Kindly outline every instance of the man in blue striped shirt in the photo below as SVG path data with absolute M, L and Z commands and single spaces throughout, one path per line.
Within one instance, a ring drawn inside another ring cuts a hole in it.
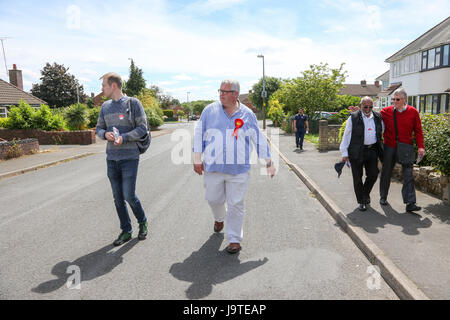
M 194 140 L 194 171 L 201 176 L 204 172 L 205 197 L 211 208 L 215 219 L 214 231 L 219 232 L 223 229 L 225 217 L 227 221 L 227 238 L 230 243 L 226 250 L 232 254 L 240 251 L 243 237 L 244 199 L 248 184 L 250 167 L 250 158 L 252 151 L 252 144 L 256 146 L 256 150 L 259 157 L 265 159 L 268 176 L 273 177 L 276 171 L 272 161 L 267 141 L 258 126 L 256 115 L 238 100 L 240 89 L 239 81 L 231 80 L 224 80 L 221 84 L 219 91 L 220 95 L 220 102 L 212 103 L 205 108 L 195 129 Z M 203 161 L 200 157 L 204 155 Z M 224 207 L 227 202 L 227 209 Z
M 111 99 L 102 104 L 96 128 L 96 134 L 100 139 L 108 140 L 106 151 L 107 157 L 107 174 L 111 184 L 115 205 L 119 218 L 122 232 L 113 244 L 118 247 L 131 239 L 132 227 L 126 204 L 128 202 L 139 224 L 139 239 L 144 240 L 147 235 L 147 219 L 141 203 L 135 193 L 136 183 L 140 153 L 136 142 L 147 133 L 147 118 L 141 102 L 134 98 L 129 98 L 122 93 L 122 81 L 120 76 L 114 73 L 108 73 L 102 77 L 103 81 L 102 86 L 103 93 L 106 98 Z M 116 136 L 113 129 L 117 129 Z

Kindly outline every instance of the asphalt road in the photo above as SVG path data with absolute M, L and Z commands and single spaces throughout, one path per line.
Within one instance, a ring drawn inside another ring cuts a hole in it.
M 254 164 L 246 199 L 246 215 L 244 229 L 243 251 L 236 255 L 230 255 L 224 250 L 228 243 L 223 233 L 213 233 L 213 216 L 204 198 L 203 179 L 194 173 L 190 164 L 175 165 L 172 161 L 172 151 L 177 142 L 171 140 L 171 134 L 154 139 L 149 150 L 141 159 L 137 184 L 137 193 L 149 218 L 149 235 L 146 241 L 137 241 L 137 222 L 133 216 L 134 239 L 117 249 L 110 245 L 120 232 L 106 171 L 105 154 L 95 155 L 22 175 L 2 180 L 0 186 L 0 299 L 264 299 L 398 299 L 384 280 L 373 273 L 369 262 L 309 191 L 284 163 L 279 163 L 279 170 L 274 180 L 260 174 L 260 166 Z M 68 288 L 67 281 L 76 277 L 79 269 L 81 277 L 80 288 Z M 193 130 L 193 124 L 176 124 L 181 129 Z

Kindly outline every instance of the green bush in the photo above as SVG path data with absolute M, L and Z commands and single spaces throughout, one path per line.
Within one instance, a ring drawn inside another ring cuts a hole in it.
M 53 115 L 48 105 L 41 105 L 41 107 L 35 111 L 32 120 L 33 128 L 48 131 L 61 131 L 66 129 L 66 125 L 64 120 L 61 116 Z
M 287 116 L 286 114 L 284 125 L 281 126 L 281 129 L 285 132 L 289 134 L 293 133 L 292 126 L 292 124 L 294 117 L 291 112 L 288 112 Z
M 64 116 L 68 126 L 69 130 L 83 130 L 87 129 L 89 123 L 88 114 L 88 106 L 80 103 L 78 103 L 68 107 L 65 111 Z
M 278 100 L 274 99 L 273 99 L 269 101 L 269 109 L 267 113 L 267 116 L 273 121 L 274 125 L 279 127 L 282 123 L 285 118 L 285 114 L 284 114 L 282 105 L 280 104 Z
M 0 128 L 7 128 L 7 124 L 8 126 L 7 122 L 9 121 L 9 118 L 0 118 Z
M 174 111 L 172 110 L 161 110 L 163 111 L 163 115 L 168 117 L 169 118 L 174 118 Z
M 429 165 L 434 167 L 446 175 L 450 175 L 450 113 L 445 114 L 431 115 L 422 115 L 422 125 L 423 129 L 426 154 L 420 165 Z
M 160 126 L 164 123 L 164 119 L 163 118 L 158 112 L 155 108 L 144 108 L 144 109 L 146 113 L 148 123 L 150 126 L 150 128 L 155 129 Z
M 98 119 L 101 107 L 95 107 L 93 108 L 88 110 L 88 116 L 89 122 L 88 127 L 91 128 L 95 128 L 97 124 Z
M 33 129 L 33 117 L 35 112 L 33 108 L 28 104 L 21 99 L 18 107 L 14 106 L 10 109 L 8 116 L 9 119 L 6 124 L 8 129 Z
M 344 109 L 335 114 L 334 114 L 330 117 L 327 119 L 329 124 L 341 124 L 347 120 L 350 115 L 350 113 L 348 109 Z
M 342 140 L 345 129 L 347 122 L 347 120 L 345 120 L 342 124 L 339 130 L 338 136 L 339 142 L 342 142 Z

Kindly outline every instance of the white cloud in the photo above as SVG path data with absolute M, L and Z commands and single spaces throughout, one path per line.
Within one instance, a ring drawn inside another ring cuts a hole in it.
M 173 79 L 182 81 L 186 81 L 193 80 L 191 77 L 183 73 L 184 74 L 180 74 L 173 77 Z

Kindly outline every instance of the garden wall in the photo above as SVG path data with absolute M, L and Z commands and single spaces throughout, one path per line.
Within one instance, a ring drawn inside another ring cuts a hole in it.
M 0 141 L 0 160 L 5 160 L 3 159 L 18 157 L 22 155 L 35 153 L 39 151 L 39 143 L 37 139 L 24 139 L 26 140 L 10 141 Z

